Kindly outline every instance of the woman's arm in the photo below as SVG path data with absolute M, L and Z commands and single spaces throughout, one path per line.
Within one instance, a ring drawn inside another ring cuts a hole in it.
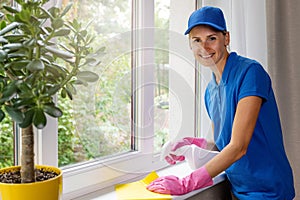
M 208 172 L 211 177 L 214 177 L 226 169 L 236 161 L 240 159 L 242 156 L 246 154 L 248 146 L 250 142 L 256 123 L 261 106 L 262 102 L 262 98 L 255 96 L 249 96 L 240 100 L 237 106 L 236 112 L 233 124 L 232 133 L 231 139 L 229 144 L 216 156 L 205 165 Z

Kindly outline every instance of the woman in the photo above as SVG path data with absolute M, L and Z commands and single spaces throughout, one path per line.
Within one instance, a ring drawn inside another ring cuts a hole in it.
M 206 89 L 205 96 L 205 101 L 208 114 L 213 123 L 215 143 L 220 153 L 204 165 L 187 176 L 181 179 L 175 176 L 165 176 L 157 179 L 147 186 L 148 190 L 155 192 L 166 194 L 181 195 L 213 184 L 212 178 L 225 171 L 231 186 L 233 195 L 239 199 L 255 199 L 259 200 L 266 199 L 291 200 L 295 196 L 292 171 L 284 149 L 280 121 L 277 107 L 269 76 L 258 62 L 238 55 L 234 53 L 229 53 L 227 47 L 230 41 L 230 37 L 222 11 L 218 8 L 206 6 L 196 11 L 189 17 L 188 28 L 185 34 L 189 34 L 190 45 L 196 59 L 201 65 L 209 67 L 212 71 L 213 76 Z M 199 138 L 185 138 L 173 146 L 173 151 L 183 145 L 196 144 L 203 146 Z M 175 164 L 177 160 L 182 160 L 182 156 L 169 155 L 166 159 L 170 164 Z

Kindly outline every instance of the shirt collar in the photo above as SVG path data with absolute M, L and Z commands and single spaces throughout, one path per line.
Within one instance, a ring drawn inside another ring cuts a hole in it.
M 234 60 L 236 59 L 237 55 L 235 52 L 231 52 L 233 53 L 230 53 L 226 62 L 223 73 L 222 74 L 221 80 L 219 84 L 220 85 L 226 85 L 228 81 L 229 74 L 233 66 Z M 217 85 L 216 80 L 214 73 L 212 73 L 212 78 L 214 85 Z

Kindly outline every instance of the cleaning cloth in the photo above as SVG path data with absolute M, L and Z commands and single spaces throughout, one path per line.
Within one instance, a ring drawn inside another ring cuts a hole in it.
M 146 189 L 146 186 L 150 184 L 151 182 L 159 177 L 156 172 L 155 173 L 154 171 L 149 174 L 143 179 L 138 181 L 124 184 L 116 184 L 115 188 L 117 195 L 118 200 L 158 200 L 156 199 L 163 200 L 172 199 L 171 195 L 161 194 L 155 193 L 150 191 Z

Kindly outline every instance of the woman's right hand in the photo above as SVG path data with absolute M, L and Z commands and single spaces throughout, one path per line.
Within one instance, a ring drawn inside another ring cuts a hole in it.
M 203 148 L 205 149 L 207 145 L 207 141 L 203 138 L 187 137 L 184 138 L 174 143 L 168 142 L 164 145 L 163 150 L 163 154 L 164 158 L 168 163 L 172 165 L 176 164 L 176 162 L 185 160 L 185 156 L 172 153 L 173 152 L 174 152 L 178 149 L 184 146 L 188 146 L 193 144 L 201 148 Z M 164 153 L 165 152 L 167 153 Z

